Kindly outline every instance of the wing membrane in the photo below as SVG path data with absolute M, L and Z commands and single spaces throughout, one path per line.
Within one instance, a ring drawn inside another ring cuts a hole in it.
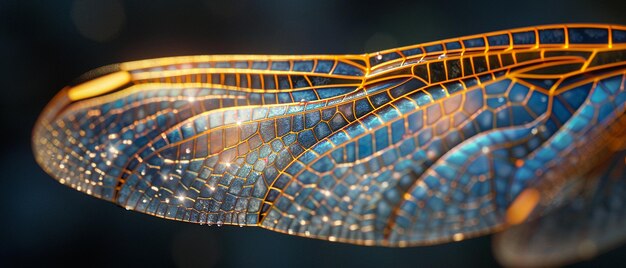
M 591 258 L 600 253 L 622 242 L 626 237 L 626 210 L 624 206 L 626 193 L 626 187 L 624 177 L 624 159 L 626 153 L 621 152 L 616 154 L 607 162 L 589 176 L 583 185 L 579 185 L 574 193 L 568 193 L 571 197 L 553 211 L 544 216 L 506 230 L 496 235 L 494 242 L 494 250 L 501 263 L 512 266 L 548 266 L 561 265 Z
M 62 183 L 133 210 L 167 218 L 204 224 L 254 225 L 290 234 L 367 245 L 400 246 L 428 244 L 461 239 L 498 230 L 513 224 L 507 218 L 516 199 L 528 188 L 537 189 L 541 202 L 531 215 L 521 214 L 520 221 L 538 218 L 575 197 L 576 190 L 563 191 L 568 184 L 588 192 L 606 185 L 582 184 L 568 175 L 581 175 L 600 167 L 598 158 L 580 165 L 570 164 L 581 144 L 595 150 L 606 147 L 606 142 L 587 142 L 605 130 L 592 131 L 597 125 L 610 124 L 622 114 L 626 94 L 623 85 L 626 33 L 623 27 L 596 25 L 550 25 L 464 37 L 361 55 L 325 56 L 201 56 L 169 58 L 122 63 L 89 74 L 62 91 L 47 107 L 35 127 L 33 138 L 36 159 L 45 170 Z
M 157 59 L 125 63 L 95 70 L 58 94 L 40 118 L 34 131 L 35 155 L 46 171 L 65 184 L 103 199 L 113 200 L 120 189 L 129 160 L 145 147 L 150 146 L 169 129 L 194 116 L 221 109 L 234 109 L 238 107 L 300 103 L 301 100 L 312 101 L 343 95 L 355 91 L 362 83 L 365 68 L 358 64 L 361 56 L 198 56 Z M 99 87 L 103 95 L 85 94 L 68 94 L 80 87 L 98 79 L 102 81 L 111 73 L 126 73 L 130 75 L 130 82 L 113 84 L 119 88 Z

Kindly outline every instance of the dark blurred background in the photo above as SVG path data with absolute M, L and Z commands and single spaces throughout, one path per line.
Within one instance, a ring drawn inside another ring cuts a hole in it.
M 257 228 L 209 227 L 170 221 L 124 210 L 110 203 L 93 198 L 61 185 L 45 174 L 35 163 L 30 148 L 31 129 L 38 114 L 51 97 L 68 82 L 90 69 L 112 63 L 156 57 L 199 54 L 275 54 L 360 53 L 452 37 L 530 25 L 571 22 L 592 22 L 626 24 L 626 0 L 604 1 L 439 1 L 396 3 L 387 0 L 369 1 L 337 1 L 329 0 L 307 1 L 207 1 L 31 0 L 0 0 L 0 119 L 2 147 L 0 153 L 0 266 L 67 266 L 84 265 L 90 267 L 162 266 L 193 267 L 296 267 L 497 266 L 492 254 L 490 236 L 437 246 L 396 249 L 354 246 L 288 236 Z M 623 246 L 577 266 L 626 265 L 626 247 Z

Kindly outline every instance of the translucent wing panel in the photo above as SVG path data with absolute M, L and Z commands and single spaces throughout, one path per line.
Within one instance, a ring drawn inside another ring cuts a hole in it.
M 364 66 L 359 65 L 359 57 L 323 56 L 318 57 L 310 56 L 295 57 L 283 56 L 199 56 L 150 60 L 126 63 L 101 68 L 87 74 L 57 95 L 40 118 L 36 127 L 33 140 L 37 159 L 47 171 L 63 183 L 101 198 L 113 200 L 132 164 L 132 159 L 147 148 L 160 146 L 154 143 L 170 129 L 195 116 L 213 111 L 252 106 L 297 104 L 301 107 L 309 102 L 335 98 L 354 92 L 363 80 Z M 195 124 L 198 133 L 219 125 L 214 121 Z M 246 119 L 231 117 L 225 119 L 234 121 Z
M 547 171 L 544 180 L 539 180 L 533 185 L 541 194 L 543 200 L 535 209 L 529 221 L 512 227 L 496 235 L 494 246 L 496 255 L 503 264 L 514 266 L 546 266 L 561 265 L 579 260 L 590 258 L 623 241 L 626 237 L 626 210 L 624 201 L 626 188 L 624 139 L 626 132 L 626 123 L 624 115 L 624 104 L 619 104 L 615 114 L 589 128 L 585 138 L 571 144 L 572 151 L 564 156 L 559 165 L 554 165 L 554 170 Z M 612 85 L 605 80 L 601 80 L 597 83 L 601 89 L 611 91 Z
M 205 224 L 255 225 L 290 234 L 367 245 L 402 246 L 445 242 L 483 234 L 512 225 L 509 215 L 516 210 L 519 195 L 533 188 L 542 200 L 533 214 L 516 213 L 519 223 L 557 208 L 556 201 L 572 198 L 560 189 L 574 181 L 571 174 L 582 174 L 594 169 L 600 161 L 583 161 L 575 156 L 583 144 L 594 150 L 606 147 L 606 142 L 588 142 L 600 133 L 592 130 L 601 124 L 611 125 L 625 111 L 624 66 L 626 59 L 626 40 L 623 27 L 596 25 L 553 25 L 491 33 L 360 55 L 328 56 L 203 56 L 170 58 L 124 63 L 90 73 L 62 91 L 47 107 L 35 127 L 33 141 L 36 158 L 45 170 L 65 185 L 134 210 L 166 218 Z M 521 206 L 532 212 L 535 205 Z
M 590 258 L 603 251 L 616 245 L 626 239 L 626 187 L 624 158 L 626 153 L 622 152 L 615 155 L 612 159 L 593 174 L 584 182 L 582 186 L 565 205 L 542 217 L 506 230 L 496 235 L 494 243 L 494 249 L 497 257 L 503 264 L 513 266 L 548 266 L 561 265 Z

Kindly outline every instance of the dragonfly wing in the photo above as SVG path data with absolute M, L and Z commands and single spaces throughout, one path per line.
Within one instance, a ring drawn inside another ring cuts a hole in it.
M 114 202 L 126 208 L 166 218 L 199 223 L 253 225 L 290 234 L 366 245 L 407 246 L 458 240 L 506 227 L 509 207 L 525 189 L 545 181 L 547 171 L 579 170 L 571 166 L 560 167 L 572 141 L 583 141 L 598 122 L 615 115 L 625 100 L 622 83 L 624 54 L 611 50 L 618 46 L 608 42 L 610 26 L 544 26 L 453 39 L 358 56 L 236 56 L 171 58 L 125 63 L 94 74 L 63 90 L 48 106 L 34 129 L 33 143 L 37 160 L 55 179 L 78 190 Z M 562 180 L 547 180 L 546 184 L 563 185 L 565 176 L 554 176 Z M 541 198 L 555 197 L 541 192 Z
M 547 172 L 561 167 L 560 157 L 549 165 L 544 158 L 550 156 L 549 150 L 567 160 L 567 145 L 573 140 L 582 142 L 600 117 L 590 118 L 584 112 L 562 113 L 558 105 L 566 105 L 575 111 L 598 113 L 601 107 L 623 106 L 623 102 L 607 98 L 595 101 L 595 96 L 604 95 L 604 83 L 612 91 L 620 90 L 622 82 L 622 71 L 611 72 L 581 80 L 576 84 L 556 88 L 552 96 L 543 93 L 549 90 L 538 85 L 530 86 L 524 76 L 546 65 L 538 64 L 475 86 L 471 86 L 441 102 L 419 97 L 419 93 L 432 93 L 434 87 L 427 86 L 406 98 L 399 98 L 348 125 L 345 129 L 316 144 L 283 173 L 276 187 L 276 195 L 269 195 L 265 200 L 268 210 L 261 223 L 264 227 L 287 233 L 358 244 L 400 246 L 436 243 L 462 239 L 486 233 L 507 226 L 507 211 L 519 194 L 536 183 L 546 181 Z M 580 166 L 563 166 L 562 170 L 550 176 L 583 170 Z M 496 115 L 488 107 L 499 101 L 504 105 Z M 526 103 L 515 102 L 518 89 L 524 93 Z M 494 92 L 510 91 L 506 98 Z M 536 111 L 532 113 L 524 111 L 524 105 Z M 515 109 L 514 119 L 505 116 Z M 449 122 L 455 122 L 455 128 L 447 128 Z
M 510 266 L 556 266 L 590 258 L 626 240 L 626 186 L 624 161 L 626 153 L 620 152 L 608 161 L 594 174 L 589 178 L 573 193 L 569 193 L 572 197 L 558 208 L 544 216 L 510 228 L 495 235 L 494 246 L 495 255 L 501 263 Z
M 47 107 L 35 126 L 33 144 L 36 159 L 44 169 L 61 183 L 94 196 L 115 202 L 129 209 L 135 209 L 160 216 L 189 221 L 189 214 L 180 215 L 177 207 L 196 194 L 217 187 L 221 197 L 230 201 L 231 197 L 211 182 L 185 181 L 191 176 L 205 176 L 208 171 L 197 166 L 197 161 L 230 146 L 233 139 L 239 140 L 240 134 L 250 122 L 259 121 L 262 111 L 250 107 L 270 106 L 295 107 L 300 110 L 310 102 L 320 101 L 353 92 L 362 84 L 367 67 L 362 56 L 192 56 L 139 61 L 109 66 L 92 71 L 61 91 Z M 225 126 L 244 123 L 239 132 L 232 132 Z M 222 186 L 235 186 L 240 182 L 222 182 Z M 154 155 L 171 157 L 157 160 Z M 178 163 L 193 167 L 183 169 Z M 207 135 L 209 129 L 216 130 Z
M 565 152 L 558 158 L 561 163 L 545 170 L 545 177 L 532 185 L 540 194 L 542 199 L 525 222 L 515 225 L 496 235 L 494 241 L 494 249 L 496 256 L 503 264 L 513 266 L 550 266 L 561 265 L 593 257 L 597 254 L 626 240 L 626 151 L 624 146 L 626 134 L 625 108 L 623 103 L 618 105 L 616 111 L 590 128 L 578 141 L 571 144 L 569 153 Z M 596 88 L 590 99 L 601 99 L 596 96 L 605 90 L 611 91 L 624 87 L 620 80 L 615 78 L 601 79 L 596 82 Z M 598 107 L 612 104 L 600 101 Z

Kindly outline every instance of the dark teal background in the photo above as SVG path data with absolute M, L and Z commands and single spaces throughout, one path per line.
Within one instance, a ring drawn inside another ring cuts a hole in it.
M 111 0 L 81 4 L 81 14 L 76 15 L 77 3 L 65 0 L 0 0 L 0 115 L 2 147 L 0 153 L 0 267 L 15 266 L 158 267 L 212 267 L 293 267 L 494 266 L 490 236 L 442 245 L 399 249 L 354 246 L 288 236 L 257 228 L 201 226 L 165 220 L 129 211 L 62 186 L 44 173 L 35 163 L 30 149 L 30 135 L 35 119 L 48 100 L 68 82 L 90 69 L 112 63 L 155 57 L 200 54 L 314 54 L 359 53 L 441 39 L 510 28 L 552 23 L 587 22 L 626 24 L 626 0 L 606 1 L 433 1 L 397 3 L 390 1 L 223 1 L 161 1 L 119 1 L 122 13 L 110 9 Z M 577 266 L 626 265 L 626 247 L 623 246 Z M 81 33 L 75 23 L 82 22 L 86 28 L 110 30 L 111 21 L 119 21 L 120 15 L 124 18 L 118 33 L 104 41 L 96 41 Z

